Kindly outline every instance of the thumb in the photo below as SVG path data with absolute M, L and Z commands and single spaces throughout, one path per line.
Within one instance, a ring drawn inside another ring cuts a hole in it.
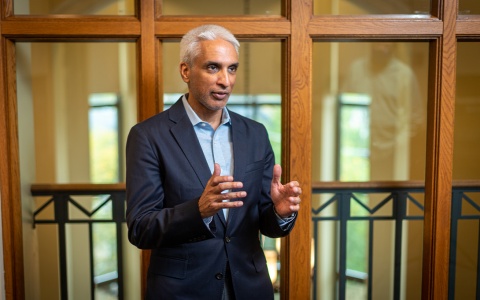
M 217 163 L 215 163 L 214 166 L 214 171 L 212 175 L 215 176 L 219 176 L 221 173 L 221 168 L 219 164 Z
M 279 164 L 275 164 L 273 170 L 273 174 L 272 183 L 276 183 L 280 184 L 281 177 L 282 171 L 282 169 L 280 165 Z

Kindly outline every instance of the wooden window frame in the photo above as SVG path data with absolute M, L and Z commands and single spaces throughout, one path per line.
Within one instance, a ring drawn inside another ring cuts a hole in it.
M 458 38 L 480 39 L 480 16 L 457 17 L 458 1 L 432 0 L 432 16 L 414 17 L 407 15 L 313 16 L 313 0 L 281 0 L 284 17 L 240 16 L 217 17 L 207 16 L 186 17 L 160 16 L 161 1 L 147 0 L 137 1 L 138 16 L 14 16 L 13 11 L 13 0 L 5 0 L 0 3 L 0 92 L 0 179 L 0 190 L 6 299 L 24 299 L 23 261 L 17 113 L 15 75 L 15 41 L 24 41 L 133 41 L 137 43 L 138 89 L 138 121 L 142 120 L 160 111 L 162 107 L 162 60 L 161 38 L 179 38 L 189 29 L 208 21 L 227 27 L 241 39 L 274 39 L 283 41 L 283 122 L 282 161 L 284 168 L 284 180 L 298 180 L 304 192 L 302 206 L 295 229 L 282 243 L 281 299 L 309 299 L 311 287 L 310 277 L 311 203 L 311 153 L 307 149 L 311 149 L 311 116 L 312 48 L 313 40 L 362 40 L 383 39 L 428 41 L 430 45 L 426 166 L 425 185 L 425 212 L 422 299 L 447 299 L 450 228 L 450 200 L 452 185 L 453 138 L 455 95 L 456 46 Z M 145 267 L 148 259 L 148 252 L 143 261 Z

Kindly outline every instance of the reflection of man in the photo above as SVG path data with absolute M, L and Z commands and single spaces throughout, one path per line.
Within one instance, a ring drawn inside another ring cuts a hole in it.
M 395 44 L 388 42 L 372 43 L 371 53 L 368 58 L 355 61 L 352 65 L 343 85 L 342 92 L 368 95 L 371 100 L 370 107 L 370 124 L 371 158 L 386 168 L 390 163 L 392 169 L 401 164 L 405 165 L 408 161 L 409 138 L 423 121 L 424 113 L 416 77 L 411 68 L 394 56 Z M 380 179 L 385 179 L 384 175 L 379 175 Z M 392 179 L 406 179 L 404 178 L 388 178 Z M 385 161 L 380 162 L 381 158 Z
M 233 35 L 222 27 L 207 25 L 192 30 L 182 38 L 180 74 L 188 86 L 189 93 L 183 96 L 169 109 L 133 127 L 127 141 L 127 220 L 130 241 L 139 248 L 152 250 L 148 273 L 146 299 L 273 299 L 273 291 L 259 237 L 259 233 L 271 237 L 283 237 L 291 231 L 299 208 L 301 190 L 297 182 L 291 182 L 285 185 L 280 184 L 281 167 L 274 164 L 274 156 L 264 126 L 227 110 L 226 105 L 233 88 L 238 64 L 238 42 Z

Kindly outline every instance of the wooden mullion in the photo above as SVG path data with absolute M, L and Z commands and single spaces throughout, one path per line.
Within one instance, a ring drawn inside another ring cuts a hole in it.
M 290 3 L 291 13 L 291 24 L 292 32 L 286 43 L 287 93 L 282 109 L 284 121 L 283 136 L 284 168 L 283 181 L 295 180 L 299 182 L 303 191 L 301 208 L 298 214 L 295 228 L 287 238 L 282 250 L 281 287 L 281 299 L 310 299 L 311 285 L 310 253 L 312 236 L 311 229 L 311 156 L 311 111 L 312 41 L 307 30 L 313 11 L 313 0 L 295 0 Z
M 15 44 L 11 41 L 1 36 L 0 41 L 0 90 L 2 91 L 0 103 L 0 153 L 4 153 L 0 157 L 0 197 L 1 201 L 3 256 L 5 288 L 6 299 L 24 299 L 24 281 L 23 258 L 22 228 L 21 197 L 20 185 L 18 136 L 15 76 Z
M 312 19 L 308 28 L 310 35 L 314 36 L 323 37 L 341 38 L 350 37 L 360 37 L 360 38 L 381 36 L 398 37 L 438 36 L 442 34 L 443 30 L 443 22 L 435 18 L 391 18 L 370 16 L 372 17 L 316 17 Z
M 274 21 L 263 22 L 259 21 L 242 21 L 241 19 L 238 21 L 227 21 L 211 20 L 212 23 L 228 28 L 237 38 L 252 37 L 268 37 L 272 38 L 277 37 L 287 37 L 290 33 L 290 22 L 285 19 Z M 189 30 L 193 28 L 209 22 L 210 20 L 189 18 L 187 19 L 181 19 L 174 21 L 167 21 L 163 20 L 156 23 L 155 29 L 156 35 L 162 37 L 179 38 Z
M 6 37 L 15 38 L 30 38 L 41 37 L 42 39 L 49 38 L 107 38 L 111 39 L 128 38 L 137 38 L 140 33 L 140 23 L 137 18 L 132 17 L 118 18 L 120 17 L 104 18 L 94 18 L 88 17 L 80 18 L 46 18 L 32 17 L 10 18 L 6 21 L 2 21 L 1 34 Z
M 141 28 L 140 37 L 137 44 L 138 57 L 137 66 L 138 79 L 137 84 L 137 115 L 138 121 L 144 120 L 160 111 L 159 99 L 157 62 L 158 58 L 156 54 L 157 46 L 158 42 L 155 36 L 155 0 L 138 1 L 138 6 L 139 16 L 141 23 L 140 30 Z M 146 285 L 147 277 L 147 271 L 149 265 L 151 250 L 141 250 L 141 294 L 142 300 L 145 296 Z
M 141 121 L 159 112 L 157 85 L 158 81 L 156 63 L 156 45 L 158 42 L 155 36 L 154 4 L 155 0 L 147 0 L 141 1 L 140 8 L 141 30 L 140 37 L 137 44 L 138 54 L 138 83 L 137 87 L 138 95 L 138 120 Z
M 472 16 L 460 16 L 459 17 L 456 24 L 456 31 L 457 37 L 471 38 L 475 38 L 478 40 L 480 37 L 480 15 L 476 15 Z
M 456 28 L 457 6 L 456 1 L 443 1 L 438 12 L 434 8 L 433 13 L 439 15 L 443 22 L 443 35 L 431 43 L 430 54 L 429 95 L 428 108 L 427 133 L 426 173 L 425 184 L 425 209 L 423 259 L 422 299 L 448 299 L 448 281 L 450 242 L 451 203 L 453 160 L 455 92 L 456 60 Z

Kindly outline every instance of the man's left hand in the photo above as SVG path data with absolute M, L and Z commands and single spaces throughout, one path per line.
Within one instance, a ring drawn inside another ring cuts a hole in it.
M 282 172 L 282 168 L 279 164 L 275 164 L 273 171 L 273 176 L 271 186 L 271 195 L 275 210 L 278 215 L 283 218 L 287 218 L 299 210 L 301 201 L 300 196 L 302 191 L 298 182 L 296 181 L 292 181 L 284 185 L 280 181 Z

